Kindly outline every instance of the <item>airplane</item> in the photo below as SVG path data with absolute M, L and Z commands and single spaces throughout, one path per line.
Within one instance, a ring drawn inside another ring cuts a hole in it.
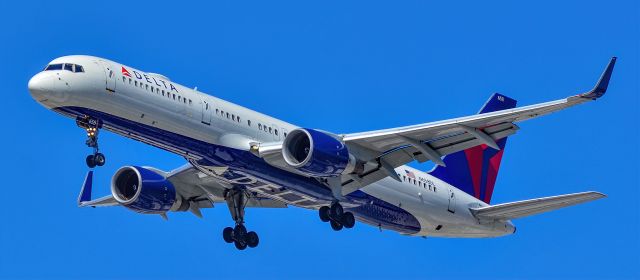
M 374 131 L 338 134 L 318 129 L 300 127 L 181 85 L 160 74 L 147 72 L 103 58 L 83 55 L 57 57 L 28 81 L 28 89 L 33 99 L 46 108 L 74 120 L 87 134 L 86 145 L 94 151 L 86 157 L 87 173 L 78 198 L 78 207 L 123 206 L 138 213 L 159 215 L 167 221 L 167 212 L 190 212 L 202 218 L 201 209 L 211 208 L 216 204 L 226 204 L 236 226 L 223 228 L 223 240 L 241 250 L 258 246 L 259 238 L 256 232 L 246 230 L 245 208 L 283 208 L 294 206 L 317 211 L 321 222 L 328 222 L 334 231 L 353 228 L 356 221 L 409 236 L 474 238 L 506 236 L 517 232 L 512 220 L 602 198 L 604 194 L 592 191 L 490 205 L 507 138 L 519 130 L 517 123 L 598 99 L 606 93 L 616 59 L 612 57 L 595 86 L 587 92 L 554 101 L 516 108 L 516 100 L 498 93 L 492 95 L 477 114 L 452 119 Z M 98 140 L 101 128 L 184 157 L 187 164 L 174 170 L 166 171 L 147 166 L 123 166 L 114 173 L 110 184 L 111 195 L 92 199 L 93 169 L 106 163 L 106 156 L 99 151 Z M 432 161 L 435 167 L 430 171 L 424 172 L 405 165 L 414 161 L 422 163 Z

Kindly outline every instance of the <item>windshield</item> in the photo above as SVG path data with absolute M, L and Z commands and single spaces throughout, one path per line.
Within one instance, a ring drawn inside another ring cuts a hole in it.
M 58 64 L 50 64 L 45 67 L 44 71 L 61 70 L 65 70 L 77 73 L 78 72 L 84 72 L 84 70 L 83 66 L 75 64 L 67 63 L 63 64 L 62 63 Z

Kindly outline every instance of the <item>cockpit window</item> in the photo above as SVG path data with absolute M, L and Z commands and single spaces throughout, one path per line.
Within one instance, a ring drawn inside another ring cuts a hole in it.
M 61 64 L 52 64 L 48 65 L 45 69 L 45 71 L 54 70 L 62 70 L 62 66 L 64 65 Z
M 45 71 L 56 70 L 67 70 L 69 71 L 78 73 L 79 72 L 84 72 L 84 70 L 83 66 L 75 64 L 66 63 L 64 64 L 50 64 L 44 69 Z

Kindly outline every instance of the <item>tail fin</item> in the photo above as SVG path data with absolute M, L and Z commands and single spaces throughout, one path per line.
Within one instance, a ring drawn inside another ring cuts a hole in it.
M 501 160 L 507 140 L 506 137 L 496 141 L 500 149 L 499 151 L 484 144 L 451 154 L 444 157 L 445 166 L 438 166 L 430 172 L 430 174 L 487 203 L 490 203 Z M 479 111 L 480 114 L 515 108 L 517 101 L 501 94 L 494 93 Z

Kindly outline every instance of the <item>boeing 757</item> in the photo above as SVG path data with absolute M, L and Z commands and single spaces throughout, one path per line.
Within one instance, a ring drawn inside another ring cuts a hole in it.
M 508 137 L 520 130 L 517 123 L 601 98 L 606 92 L 616 59 L 612 58 L 592 90 L 550 102 L 518 107 L 515 100 L 502 94 L 493 94 L 476 114 L 452 119 L 394 128 L 354 133 L 336 133 L 318 129 L 300 127 L 181 85 L 161 74 L 151 73 L 99 57 L 76 55 L 56 58 L 29 80 L 28 87 L 32 97 L 45 108 L 75 120 L 76 125 L 86 131 L 86 143 L 93 151 L 86 159 L 88 170 L 78 198 L 79 207 L 121 206 L 142 214 L 153 214 L 168 219 L 167 212 L 190 212 L 201 218 L 201 209 L 225 203 L 236 226 L 222 229 L 223 240 L 241 250 L 258 246 L 259 236 L 245 226 L 245 207 L 284 208 L 291 206 L 317 211 L 322 222 L 328 222 L 334 231 L 353 228 L 356 221 L 411 236 L 447 237 L 496 237 L 516 233 L 512 220 L 602 198 L 603 194 L 592 191 L 497 204 L 490 203 Z M 110 183 L 110 196 L 92 199 L 93 170 L 107 162 L 98 145 L 99 134 L 104 129 L 184 157 L 186 165 L 167 172 L 150 166 L 123 166 L 115 172 Z M 431 161 L 436 165 L 431 171 L 424 172 L 405 165 L 415 161 L 421 163 Z

